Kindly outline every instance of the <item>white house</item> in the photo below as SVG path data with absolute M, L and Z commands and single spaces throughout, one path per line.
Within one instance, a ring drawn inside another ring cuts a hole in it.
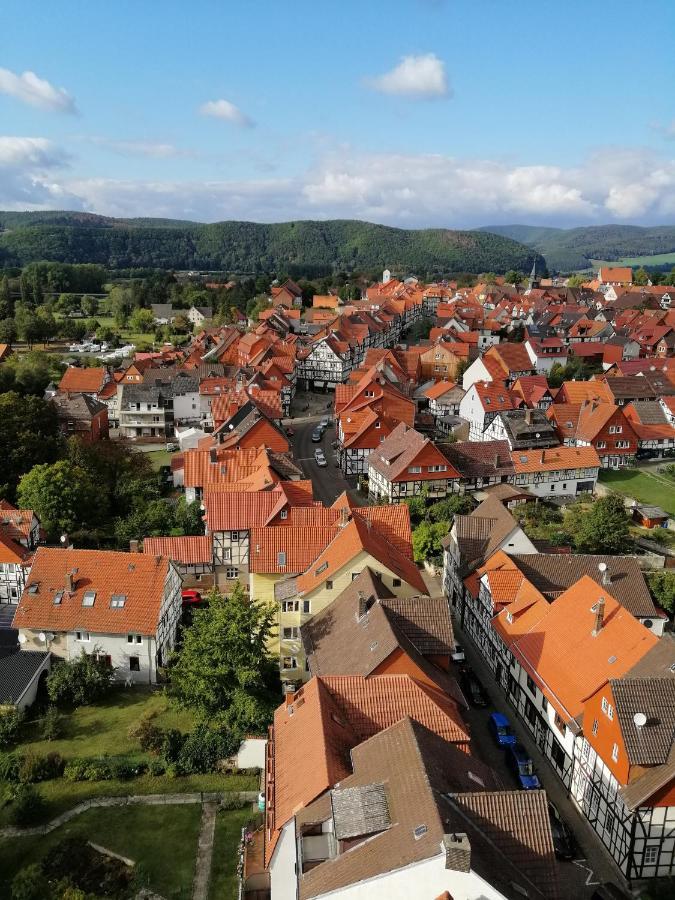
M 82 651 L 93 653 L 115 669 L 117 680 L 156 683 L 158 667 L 165 666 L 174 647 L 181 613 L 181 579 L 176 568 L 167 557 L 109 551 L 62 549 L 40 547 L 37 552 L 14 618 L 23 649 L 51 651 L 53 656 L 68 659 L 76 658 Z

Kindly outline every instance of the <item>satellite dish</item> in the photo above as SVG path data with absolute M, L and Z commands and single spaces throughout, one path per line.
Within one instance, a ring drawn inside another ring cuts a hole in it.
M 639 729 L 645 726 L 647 722 L 647 716 L 643 713 L 639 712 L 634 715 L 633 719 L 635 726 Z
M 40 632 L 38 635 L 38 639 L 42 642 L 46 642 L 47 638 L 46 639 L 46 635 L 44 632 Z
M 607 564 L 604 562 L 600 562 L 598 565 L 598 570 L 602 573 L 604 573 L 607 569 Z
M 22 633 L 18 635 L 18 640 L 20 644 L 24 644 L 27 643 L 27 639 L 25 635 Z

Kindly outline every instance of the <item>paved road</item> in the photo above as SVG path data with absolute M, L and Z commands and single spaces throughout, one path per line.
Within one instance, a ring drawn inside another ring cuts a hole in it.
M 293 452 L 295 460 L 302 468 L 306 476 L 312 480 L 315 498 L 328 507 L 343 492 L 353 488 L 343 476 L 340 468 L 336 465 L 337 461 L 336 453 L 331 446 L 335 439 L 335 427 L 331 424 L 325 432 L 321 442 L 313 443 L 310 435 L 324 415 L 316 415 L 292 420 L 291 425 L 295 433 L 292 439 Z M 328 465 L 320 468 L 315 462 L 314 453 L 317 448 L 323 449 Z

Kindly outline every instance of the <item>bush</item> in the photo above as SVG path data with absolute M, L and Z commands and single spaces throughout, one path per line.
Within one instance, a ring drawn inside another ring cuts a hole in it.
M 75 782 L 80 781 L 91 781 L 108 780 L 113 777 L 111 767 L 108 761 L 101 759 L 86 758 L 82 759 L 74 759 L 68 762 L 64 769 L 63 775 L 66 780 Z
M 201 774 L 213 772 L 216 768 L 219 761 L 231 756 L 239 748 L 240 740 L 231 733 L 224 730 L 216 730 L 205 724 L 200 724 L 191 732 L 187 735 L 180 753 L 179 761 L 184 771 L 190 774 Z
M 174 763 L 179 759 L 184 741 L 184 736 L 178 729 L 168 729 L 165 734 L 162 746 L 162 756 L 167 763 Z
M 146 716 L 141 719 L 138 724 L 132 727 L 129 731 L 129 737 L 138 741 L 140 747 L 143 751 L 157 754 L 162 750 L 166 733 L 151 721 L 151 717 Z
M 247 804 L 247 802 L 237 794 L 225 794 L 219 805 L 219 808 L 226 811 L 243 809 Z
M 55 706 L 49 706 L 42 720 L 41 727 L 41 736 L 43 740 L 50 741 L 55 740 L 63 735 L 64 717 Z
M 89 704 L 102 698 L 110 691 L 114 677 L 114 669 L 96 658 L 96 646 L 90 655 L 83 650 L 80 656 L 73 660 L 60 662 L 52 668 L 47 680 L 47 689 L 50 700 L 57 705 L 79 706 Z
M 0 708 L 0 748 L 4 748 L 9 746 L 17 740 L 21 725 L 25 716 L 22 711 L 14 707 Z
M 164 762 L 159 759 L 154 759 L 150 761 L 148 768 L 149 772 L 153 776 L 160 776 L 164 775 L 166 771 L 166 767 Z
M 9 816 L 11 825 L 18 828 L 26 827 L 32 824 L 41 816 L 45 805 L 41 794 L 37 788 L 30 784 L 20 784 L 15 788 Z
M 52 895 L 49 886 L 39 864 L 32 864 L 20 870 L 15 876 L 12 882 L 11 889 L 11 896 L 12 900 L 45 900 Z
M 29 751 L 21 758 L 18 770 L 18 780 L 23 783 L 34 783 L 60 777 L 64 769 L 64 762 L 60 754 L 54 752 L 44 756 Z
M 10 782 L 14 782 L 18 781 L 19 768 L 21 760 L 19 755 L 14 753 L 0 753 L 0 780 Z

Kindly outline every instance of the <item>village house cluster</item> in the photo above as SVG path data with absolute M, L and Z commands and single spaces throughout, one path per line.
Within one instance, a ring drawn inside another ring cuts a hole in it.
M 189 311 L 198 332 L 186 348 L 136 354 L 118 366 L 71 367 L 47 390 L 65 436 L 173 446 L 170 475 L 174 489 L 202 507 L 205 535 L 148 537 L 119 552 L 46 546 L 35 513 L 0 501 L 0 607 L 18 642 L 4 658 L 17 705 L 28 706 L 49 660 L 95 650 L 125 682 L 155 683 L 175 644 L 184 590 L 242 585 L 252 600 L 274 606 L 277 625 L 272 651 L 278 658 L 284 693 L 264 743 L 264 823 L 247 848 L 241 896 L 269 889 L 272 899 L 329 897 L 560 897 L 557 864 L 545 791 L 514 789 L 484 762 L 466 721 L 467 693 L 459 685 L 453 619 L 487 668 L 510 716 L 523 725 L 626 882 L 675 873 L 675 650 L 665 614 L 654 605 L 638 558 L 557 553 L 529 538 L 513 514 L 514 507 L 547 499 L 563 504 L 595 491 L 600 471 L 675 455 L 675 287 L 633 286 L 631 269 L 600 269 L 597 278 L 577 289 L 535 277 L 517 287 L 498 280 L 465 288 L 385 275 L 356 301 L 316 295 L 307 309 L 294 281 L 272 287 L 269 307 L 256 322 L 212 326 L 209 308 Z M 409 498 L 422 496 L 429 502 L 467 493 L 480 502 L 471 514 L 456 515 L 444 542 L 440 582 L 413 559 Z M 326 471 L 294 453 L 291 412 L 299 391 L 325 395 L 336 434 Z M 319 480 L 339 471 L 351 487 L 329 505 L 317 498 Z M 664 524 L 662 509 L 635 508 L 639 522 Z M 156 307 L 156 321 L 170 321 L 175 310 Z

